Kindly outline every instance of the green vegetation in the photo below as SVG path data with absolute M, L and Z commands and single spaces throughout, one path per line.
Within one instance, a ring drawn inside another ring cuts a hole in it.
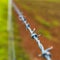
M 43 19 L 45 18 L 41 18 L 41 17 L 36 15 L 35 18 L 36 21 L 44 26 L 49 28 L 53 27 L 57 27 L 60 26 L 60 24 L 58 20 L 53 20 L 50 22 L 49 22 L 45 20 Z
M 51 23 L 53 27 L 57 27 L 60 26 L 60 24 L 57 20 L 53 20 Z
M 42 18 L 38 16 L 35 16 L 35 18 L 38 22 L 46 27 L 51 27 L 50 23 L 45 20 Z
M 52 38 L 51 34 L 49 33 L 50 32 L 44 29 L 39 29 L 38 32 L 39 33 L 41 34 L 48 39 L 51 40 Z
M 8 60 L 8 39 L 7 26 L 7 18 L 8 14 L 7 16 L 8 8 L 6 7 L 8 7 L 7 3 L 8 5 L 8 0 L 3 0 L 5 1 L 1 0 L 0 1 L 0 60 Z

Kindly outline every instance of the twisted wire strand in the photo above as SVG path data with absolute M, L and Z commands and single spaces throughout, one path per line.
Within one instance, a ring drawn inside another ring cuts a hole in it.
M 35 32 L 35 29 L 32 30 L 30 27 L 30 25 L 27 21 L 26 19 L 21 12 L 13 2 L 13 6 L 19 17 L 19 21 L 20 19 L 25 25 L 27 29 L 27 31 L 28 29 L 30 33 L 32 38 L 37 42 L 38 46 L 40 49 L 42 53 L 43 54 L 38 55 L 40 56 L 44 56 L 43 57 L 47 59 L 45 60 L 51 60 L 51 53 L 48 51 L 51 50 L 53 47 L 48 48 L 45 50 L 42 44 L 38 38 L 38 36 Z

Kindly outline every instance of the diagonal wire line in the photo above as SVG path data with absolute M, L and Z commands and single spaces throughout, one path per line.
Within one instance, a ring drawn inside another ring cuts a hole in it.
M 49 51 L 54 47 L 47 48 L 45 51 L 44 47 L 40 41 L 37 34 L 35 33 L 35 29 L 32 30 L 29 23 L 27 21 L 25 17 L 23 16 L 21 12 L 13 2 L 13 6 L 19 17 L 19 21 L 20 19 L 25 25 L 27 29 L 27 31 L 28 29 L 30 33 L 32 38 L 35 40 L 38 45 L 38 46 L 40 49 L 42 53 L 43 54 L 38 55 L 41 56 L 41 55 L 45 58 L 47 59 L 45 60 L 51 60 L 51 53 Z

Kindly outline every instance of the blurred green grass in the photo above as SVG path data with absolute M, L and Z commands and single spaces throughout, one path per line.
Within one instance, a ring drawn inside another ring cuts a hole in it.
M 39 16 L 36 15 L 35 18 L 38 22 L 39 23 L 45 26 L 46 27 L 50 28 L 51 26 L 51 24 Z
M 52 39 L 52 37 L 49 31 L 48 31 L 44 29 L 40 29 L 39 28 L 38 33 L 50 40 Z
M 0 60 L 8 60 L 8 39 L 7 26 L 7 19 L 8 13 L 7 15 L 8 9 L 8 0 L 0 0 Z

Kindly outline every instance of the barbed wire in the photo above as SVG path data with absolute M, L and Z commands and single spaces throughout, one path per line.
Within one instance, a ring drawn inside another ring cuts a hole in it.
M 21 12 L 13 2 L 13 6 L 18 15 L 19 19 L 20 20 L 24 23 L 27 29 L 28 30 L 29 30 L 31 37 L 35 40 L 38 45 L 39 49 L 41 50 L 42 54 L 37 55 L 39 56 L 43 56 L 43 57 L 47 59 L 45 60 L 51 60 L 51 53 L 49 51 L 54 47 L 50 46 L 52 47 L 45 49 L 44 48 L 38 37 L 39 37 L 35 32 L 35 28 L 32 30 L 29 23 L 28 23 L 26 19 Z

